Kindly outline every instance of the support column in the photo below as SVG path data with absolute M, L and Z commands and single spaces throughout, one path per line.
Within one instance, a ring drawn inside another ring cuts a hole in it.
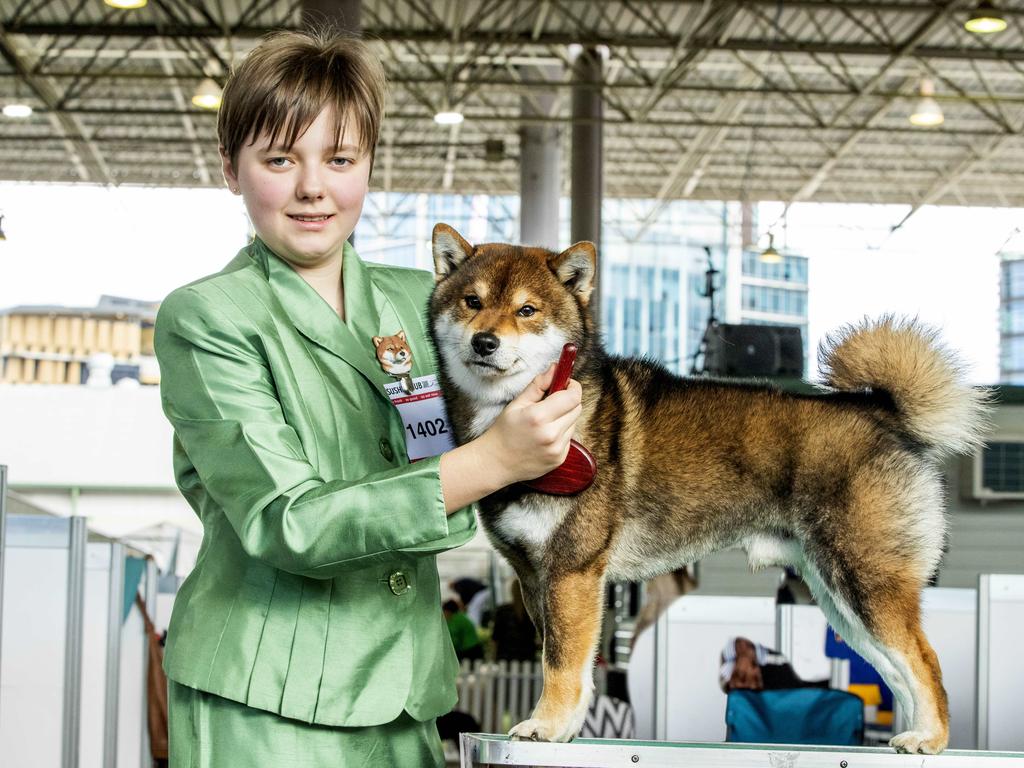
M 301 0 L 301 24 L 304 30 L 320 30 L 345 33 L 361 37 L 361 0 Z M 355 231 L 347 238 L 350 246 L 355 247 Z
M 528 117 L 548 118 L 552 116 L 557 94 L 553 91 L 536 90 L 521 99 L 521 114 L 525 118 L 520 133 L 520 241 L 525 245 L 535 245 L 558 251 L 561 245 L 559 241 L 559 207 L 561 184 L 560 130 L 555 123 L 529 124 Z M 553 68 L 543 70 L 549 79 L 560 77 L 560 69 Z
M 572 117 L 571 193 L 571 241 L 590 240 L 597 247 L 599 259 L 594 292 L 590 300 L 596 325 L 601 327 L 600 296 L 600 277 L 603 260 L 601 250 L 601 213 L 603 170 L 602 137 L 603 133 L 602 58 L 597 48 L 584 48 L 573 62 Z
M 301 22 L 304 29 L 320 29 L 325 28 L 357 35 L 361 35 L 361 0 L 302 0 Z

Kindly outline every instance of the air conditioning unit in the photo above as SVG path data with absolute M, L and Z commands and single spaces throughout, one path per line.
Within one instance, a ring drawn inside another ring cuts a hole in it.
M 969 492 L 971 498 L 982 500 L 1024 500 L 1024 436 L 1018 437 L 1002 437 L 990 440 L 984 447 L 977 450 L 969 459 L 969 483 L 964 483 L 964 490 Z

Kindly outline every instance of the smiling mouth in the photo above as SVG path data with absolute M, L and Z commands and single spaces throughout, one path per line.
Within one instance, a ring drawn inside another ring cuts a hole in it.
M 507 366 L 503 368 L 484 360 L 474 359 L 467 361 L 468 365 L 481 369 L 481 373 L 487 372 L 496 375 L 512 374 L 518 371 L 517 365 L 521 362 L 518 357 Z
M 483 361 L 477 360 L 470 361 L 470 364 L 482 368 L 493 370 L 497 372 L 502 372 L 505 370 L 493 364 Z
M 288 217 L 298 221 L 307 222 L 320 222 L 325 221 L 333 217 L 333 213 L 328 215 L 307 216 L 303 215 L 290 215 Z

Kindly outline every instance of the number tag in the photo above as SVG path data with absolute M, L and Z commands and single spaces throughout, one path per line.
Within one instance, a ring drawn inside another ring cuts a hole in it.
M 454 448 L 454 440 L 448 423 L 444 400 L 435 374 L 412 379 L 412 393 L 405 392 L 398 381 L 384 385 L 386 393 L 402 417 L 408 456 L 411 461 L 437 455 Z

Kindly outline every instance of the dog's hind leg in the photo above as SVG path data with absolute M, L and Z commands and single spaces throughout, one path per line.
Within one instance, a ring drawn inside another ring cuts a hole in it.
M 883 647 L 866 628 L 862 620 L 843 600 L 832 593 L 825 587 L 819 573 L 813 566 L 805 564 L 800 567 L 801 574 L 833 629 L 870 664 L 881 674 L 892 691 L 902 711 L 909 720 L 913 719 L 913 700 L 908 680 L 904 673 L 890 661 Z
M 603 564 L 584 571 L 551 575 L 545 585 L 543 632 L 543 692 L 531 718 L 513 727 L 508 735 L 515 738 L 545 741 L 568 741 L 578 733 L 584 722 L 594 689 L 592 673 L 593 663 L 601 627 L 603 595 Z
M 812 590 L 846 641 L 876 668 L 892 689 L 912 728 L 889 741 L 899 752 L 938 753 L 948 744 L 948 705 L 937 657 L 921 630 L 920 591 L 940 560 L 945 528 L 941 479 L 934 467 L 903 451 L 880 452 L 862 463 L 832 495 L 834 505 L 802 517 L 800 535 L 812 580 Z
M 890 601 L 885 611 L 874 617 L 875 637 L 882 646 L 882 650 L 894 666 L 901 670 L 908 681 L 913 702 L 911 730 L 895 735 L 889 743 L 900 752 L 935 754 L 942 751 L 948 743 L 948 704 L 937 656 L 924 634 L 920 622 L 920 596 L 914 593 L 901 595 L 899 599 Z
M 935 754 L 942 751 L 948 743 L 948 705 L 937 657 L 921 630 L 920 621 L 920 591 L 914 578 L 893 566 L 891 573 L 873 573 L 870 579 L 874 582 L 869 588 L 854 570 L 846 570 L 842 591 L 838 593 L 825 588 L 818 570 L 812 566 L 808 568 L 808 583 L 833 626 L 853 648 L 875 667 L 892 689 L 911 726 L 910 730 L 892 737 L 890 745 L 902 752 Z M 856 595 L 855 608 L 843 596 L 843 592 Z

